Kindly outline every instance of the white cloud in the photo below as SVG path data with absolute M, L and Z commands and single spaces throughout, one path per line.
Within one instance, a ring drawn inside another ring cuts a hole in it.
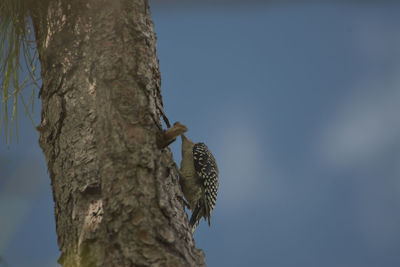
M 259 172 L 261 161 L 260 163 L 261 152 L 257 144 L 259 138 L 254 136 L 253 132 L 249 131 L 246 127 L 234 127 L 225 132 L 224 133 L 219 142 L 220 145 L 218 153 L 219 163 L 221 170 L 221 185 L 224 189 L 223 191 L 230 200 L 244 201 L 254 190 L 260 186 L 261 182 L 260 171 Z
M 354 171 L 360 175 L 356 175 L 351 179 L 357 179 L 358 187 L 358 192 L 356 196 L 359 200 L 358 216 L 360 229 L 364 236 L 366 243 L 374 250 L 379 250 L 386 247 L 391 247 L 398 242 L 400 236 L 399 228 L 400 216 L 395 212 L 400 206 L 400 186 L 398 169 L 391 169 L 395 163 L 400 164 L 399 151 L 400 145 L 400 82 L 378 82 L 372 83 L 365 83 L 360 87 L 364 90 L 359 90 L 340 108 L 332 122 L 328 122 L 321 134 L 317 148 L 321 163 L 330 167 Z M 390 153 L 397 153 L 397 157 L 392 154 L 386 155 Z M 387 159 L 391 159 L 388 164 Z
M 358 26 L 354 31 L 359 48 L 360 55 L 368 67 L 355 86 L 349 88 L 350 95 L 342 105 L 338 107 L 332 118 L 328 118 L 320 134 L 316 139 L 317 153 L 324 164 L 342 165 L 352 166 L 356 164 L 369 164 L 382 157 L 393 145 L 400 144 L 400 78 L 400 41 L 398 25 L 369 17 L 361 17 Z
M 323 163 L 352 166 L 356 164 L 370 164 L 384 155 L 392 146 L 400 143 L 400 78 L 400 40 L 398 26 L 392 23 L 367 17 L 361 17 L 358 27 L 354 31 L 360 54 L 366 64 L 366 69 L 356 85 L 349 88 L 350 95 L 342 105 L 338 107 L 333 117 L 327 119 L 326 123 L 316 140 L 317 153 Z
M 323 162 L 342 165 L 365 163 L 369 163 L 377 158 L 382 156 L 393 144 L 399 144 L 400 140 L 400 80 L 390 81 L 384 79 L 367 81 L 360 83 L 354 91 L 355 92 L 337 111 L 333 118 L 328 120 L 317 141 L 317 150 Z
M 257 130 L 256 123 L 252 124 L 249 120 L 242 120 L 237 116 L 233 116 L 236 121 L 227 122 L 226 126 L 221 128 L 221 133 L 217 135 L 217 139 L 216 154 L 218 161 L 220 172 L 220 186 L 218 203 L 226 208 L 239 209 L 244 206 L 256 202 L 261 203 L 276 203 L 276 199 L 283 197 L 283 192 L 281 176 L 277 170 L 272 166 L 272 162 L 268 158 L 267 152 L 269 140 L 267 136 L 260 136 Z M 238 125 L 237 121 L 242 121 Z

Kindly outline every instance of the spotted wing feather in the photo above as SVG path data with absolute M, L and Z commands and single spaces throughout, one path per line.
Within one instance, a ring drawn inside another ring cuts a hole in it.
M 208 224 L 210 225 L 210 217 L 216 203 L 217 196 L 219 183 L 218 178 L 218 167 L 216 161 L 214 157 L 208 148 L 204 143 L 196 143 L 193 148 L 193 152 L 194 164 L 195 170 L 199 178 L 199 182 L 202 183 L 204 191 L 204 198 L 202 202 L 203 210 L 201 216 L 208 220 Z

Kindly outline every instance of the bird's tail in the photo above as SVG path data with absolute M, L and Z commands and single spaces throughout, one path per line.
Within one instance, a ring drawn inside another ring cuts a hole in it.
M 199 203 L 195 208 L 191 216 L 189 223 L 192 230 L 192 234 L 193 234 L 197 227 L 199 223 L 202 216 L 202 205 Z

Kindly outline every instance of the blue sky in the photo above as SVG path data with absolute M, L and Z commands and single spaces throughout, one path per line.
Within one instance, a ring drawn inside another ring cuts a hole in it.
M 206 142 L 215 155 L 220 166 L 220 192 L 210 229 L 205 222 L 200 225 L 195 235 L 197 246 L 205 251 L 208 266 L 339 267 L 400 266 L 400 139 L 400 16 L 400 5 L 386 3 L 376 4 L 264 4 L 260 1 L 251 1 L 246 5 L 224 1 L 217 5 L 174 2 L 165 5 L 154 0 L 152 10 L 157 35 L 165 110 L 171 122 L 179 121 L 189 126 L 188 136 L 196 142 Z M 29 120 L 20 115 L 20 129 L 19 144 L 14 143 L 8 148 L 2 139 L 0 145 L 0 215 L 0 254 L 9 266 L 54 266 L 58 256 L 50 184 L 43 156 Z M 180 162 L 180 140 L 172 146 L 176 161 Z M 34 114 L 38 125 L 40 111 L 38 107 Z

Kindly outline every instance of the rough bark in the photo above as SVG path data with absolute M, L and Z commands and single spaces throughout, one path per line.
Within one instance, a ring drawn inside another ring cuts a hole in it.
M 42 101 L 42 120 L 38 128 L 40 132 L 40 143 L 47 161 L 55 204 L 55 214 L 59 247 L 62 253 L 59 262 L 65 266 L 205 266 L 204 253 L 196 249 L 181 199 L 182 194 L 177 181 L 177 175 L 170 148 L 162 149 L 157 148 L 157 136 L 161 130 L 161 110 L 160 76 L 156 50 L 156 41 L 147 0 L 50 0 L 45 10 L 39 9 L 31 12 L 39 49 L 43 86 L 40 93 Z

